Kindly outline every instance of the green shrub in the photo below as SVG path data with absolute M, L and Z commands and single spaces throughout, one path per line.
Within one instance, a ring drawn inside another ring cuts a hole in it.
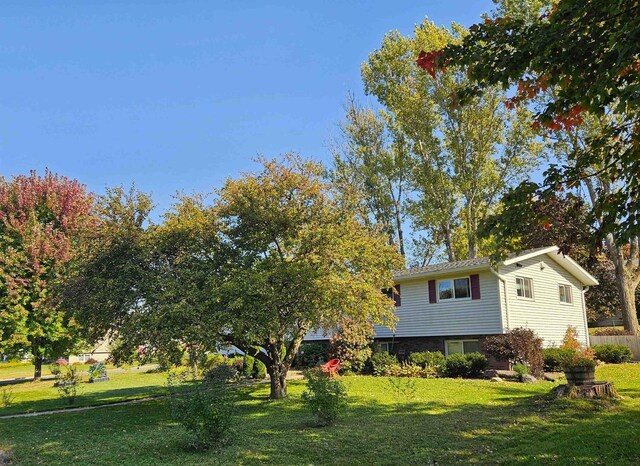
M 488 367 L 488 362 L 486 357 L 484 354 L 477 352 L 472 352 L 464 355 L 465 359 L 469 362 L 470 366 L 469 373 L 470 376 L 475 377 L 481 376 Z
M 202 366 L 203 371 L 206 371 L 221 364 L 225 363 L 225 357 L 218 353 L 211 353 L 206 355 L 203 359 Z
M 7 386 L 0 387 L 0 407 L 7 408 L 12 405 L 15 398 L 15 395 L 13 391 L 13 386 L 9 385 Z
M 604 344 L 602 345 L 596 345 L 592 347 L 595 353 L 595 357 L 599 360 L 606 363 L 615 363 L 613 364 L 628 362 L 633 358 L 633 354 L 627 346 L 623 345 Z
M 380 375 L 390 377 L 427 377 L 425 369 L 415 364 L 404 362 L 385 366 L 380 370 Z
M 459 353 L 456 353 L 448 356 L 446 361 L 445 372 L 447 376 L 452 377 L 466 377 L 470 374 L 471 368 L 471 363 L 464 355 Z
M 330 338 L 330 342 L 329 355 L 330 359 L 336 358 L 340 360 L 340 373 L 352 372 L 357 373 L 362 372 L 365 367 L 365 363 L 369 360 L 372 354 L 372 347 L 374 332 L 374 328 L 372 322 L 359 322 L 349 318 L 345 318 L 339 324 L 337 330 Z
M 198 450 L 204 450 L 222 444 L 226 441 L 235 408 L 235 395 L 226 384 L 228 373 L 236 369 L 226 365 L 221 365 L 209 371 L 208 377 L 194 388 L 188 391 L 179 390 L 180 382 L 169 385 L 174 395 L 171 399 L 171 410 L 173 419 L 182 425 L 191 435 L 189 446 Z
M 521 377 L 526 374 L 529 374 L 529 368 L 524 364 L 518 363 L 513 366 L 513 370 Z
M 254 362 L 253 371 L 253 375 L 254 379 L 259 380 L 260 380 L 264 379 L 267 375 L 267 369 L 264 363 L 257 359 L 255 359 Z
M 550 372 L 561 372 L 563 364 L 570 358 L 575 355 L 576 351 L 571 349 L 552 348 L 544 349 L 544 370 Z
M 446 363 L 446 358 L 442 353 L 438 351 L 432 352 L 427 351 L 425 352 L 417 352 L 409 354 L 409 361 L 412 363 L 420 366 L 424 369 L 430 369 L 436 373 L 443 373 Z
M 79 387 L 78 387 L 80 379 L 75 366 L 71 365 L 72 366 L 61 366 L 61 372 L 56 377 L 56 381 L 55 385 L 61 398 L 67 401 L 70 405 L 74 403 L 78 395 Z
M 243 358 L 243 374 L 248 377 L 252 377 L 253 375 L 254 366 L 255 358 L 251 356 L 247 355 L 246 354 Z
M 205 383 L 220 383 L 235 382 L 239 380 L 240 374 L 235 366 L 228 364 L 222 364 L 217 366 L 216 366 L 204 373 L 203 379 Z
M 92 380 L 101 377 L 106 374 L 106 368 L 103 362 L 95 362 L 90 365 L 88 369 L 89 380 Z
M 304 375 L 307 382 L 307 390 L 302 394 L 302 399 L 312 413 L 317 419 L 320 425 L 328 426 L 333 424 L 339 415 L 346 407 L 346 400 L 347 394 L 345 385 L 338 378 L 331 378 L 318 369 L 310 369 L 305 371 Z
M 320 363 L 325 362 L 329 359 L 329 349 L 327 345 L 318 343 L 302 343 L 300 346 L 295 358 L 294 363 L 295 367 L 302 368 L 308 368 L 316 366 Z
M 371 362 L 373 370 L 374 375 L 382 375 L 385 367 L 393 365 L 398 364 L 398 361 L 395 355 L 392 355 L 387 352 L 380 352 L 372 355 L 371 358 Z

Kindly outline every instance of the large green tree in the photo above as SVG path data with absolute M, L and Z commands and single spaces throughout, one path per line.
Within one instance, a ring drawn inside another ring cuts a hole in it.
M 278 399 L 287 395 L 286 376 L 302 339 L 310 330 L 335 328 L 343 318 L 393 325 L 393 301 L 379 290 L 392 286 L 392 271 L 402 266 L 401 258 L 382 230 L 365 224 L 359 202 L 342 195 L 323 179 L 324 167 L 291 155 L 283 162 L 265 161 L 263 170 L 225 183 L 210 207 L 199 197 L 181 197 L 159 225 L 144 227 L 149 205 L 146 197 L 118 192 L 104 200 L 100 238 L 68 294 L 82 321 L 99 335 L 109 329 L 118 335 L 125 353 L 130 353 L 140 345 L 161 355 L 174 354 L 186 349 L 192 354 L 215 350 L 217 343 L 231 342 L 266 364 L 271 380 L 271 396 Z
M 640 207 L 640 94 L 637 89 L 640 81 L 640 3 L 628 0 L 592 0 L 587 2 L 561 0 L 548 7 L 540 16 L 512 14 L 513 8 L 503 8 L 502 13 L 470 28 L 472 32 L 458 44 L 450 44 L 442 50 L 430 49 L 419 56 L 418 62 L 432 77 L 451 66 L 464 66 L 471 82 L 455 94 L 462 102 L 477 97 L 498 84 L 504 88 L 517 87 L 516 95 L 508 101 L 512 106 L 536 103 L 538 107 L 534 126 L 545 132 L 572 131 L 591 119 L 598 122 L 597 132 L 587 132 L 583 144 L 573 144 L 564 164 L 551 166 L 539 191 L 544 196 L 560 189 L 571 189 L 581 182 L 586 185 L 598 226 L 598 235 L 605 240 L 607 253 L 615 266 L 616 279 L 626 329 L 640 335 L 640 328 L 635 307 L 635 292 L 640 282 L 640 259 L 638 242 Z
M 70 271 L 72 263 L 81 247 L 87 231 L 93 226 L 92 197 L 81 183 L 47 171 L 42 177 L 33 172 L 27 176 L 18 176 L 8 180 L 0 179 L 0 352 L 11 351 L 27 351 L 31 353 L 35 364 L 34 379 L 40 379 L 43 359 L 47 357 L 56 357 L 71 349 L 80 339 L 79 328 L 70 314 L 59 302 L 59 292 Z
M 222 238 L 229 252 L 228 267 L 220 293 L 226 303 L 226 324 L 233 342 L 245 348 L 255 345 L 261 349 L 252 353 L 266 364 L 271 380 L 271 395 L 274 399 L 286 396 L 286 376 L 300 344 L 307 332 L 321 328 L 328 329 L 336 327 L 344 318 L 375 323 L 393 322 L 393 301 L 379 290 L 392 287 L 392 271 L 402 266 L 401 258 L 394 247 L 389 245 L 385 233 L 364 224 L 356 201 L 337 196 L 333 187 L 322 180 L 323 168 L 318 164 L 289 156 L 284 163 L 265 161 L 261 172 L 226 182 L 219 194 L 217 208 Z
M 439 73 L 434 80 L 416 68 L 414 62 L 419 51 L 439 49 L 451 43 L 459 43 L 468 32 L 456 24 L 449 30 L 426 20 L 416 27 L 413 37 L 405 37 L 396 31 L 386 35 L 380 48 L 372 53 L 361 68 L 366 91 L 377 97 L 406 139 L 408 147 L 415 159 L 412 177 L 412 187 L 416 193 L 411 203 L 412 221 L 416 229 L 426 231 L 432 240 L 443 246 L 449 260 L 475 257 L 483 252 L 477 233 L 478 225 L 494 208 L 500 196 L 507 188 L 525 177 L 536 163 L 540 148 L 530 127 L 530 115 L 527 109 L 509 109 L 504 104 L 505 96 L 503 92 L 495 88 L 462 104 L 455 98 L 455 92 L 468 84 L 467 76 L 459 69 L 451 68 L 445 73 Z

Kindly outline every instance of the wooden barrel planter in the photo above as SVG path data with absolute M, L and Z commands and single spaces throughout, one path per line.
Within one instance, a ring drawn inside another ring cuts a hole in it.
M 565 368 L 564 372 L 568 383 L 576 386 L 589 385 L 593 384 L 595 381 L 595 368 L 593 367 L 575 366 Z

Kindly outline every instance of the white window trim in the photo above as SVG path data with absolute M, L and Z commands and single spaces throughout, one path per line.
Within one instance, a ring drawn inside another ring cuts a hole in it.
M 535 301 L 535 292 L 533 282 L 533 278 L 529 277 L 520 276 L 516 276 L 515 279 L 515 290 L 517 299 L 532 301 Z M 525 296 L 519 296 L 517 293 L 517 281 L 518 279 L 529 280 L 531 284 L 531 296 L 530 298 Z
M 440 279 L 436 280 L 436 302 L 442 302 L 459 301 L 472 300 L 472 295 L 470 275 L 465 276 L 456 276 L 456 277 Z M 469 296 L 465 298 L 455 298 L 455 279 L 467 279 L 469 286 Z M 452 292 L 453 296 L 451 298 L 441 299 L 440 297 L 439 286 L 442 281 L 451 281 L 452 285 Z
M 572 306 L 573 304 L 573 288 L 571 284 L 562 283 L 558 283 L 558 295 L 559 303 L 563 305 L 567 305 Z M 564 302 L 560 300 L 560 287 L 564 287 L 568 288 L 569 292 L 569 296 L 571 300 L 570 302 Z
M 462 351 L 464 351 L 460 354 L 465 354 L 464 349 L 464 343 L 467 342 L 476 342 L 480 343 L 478 339 L 461 339 L 457 340 L 445 340 L 444 347 L 445 345 L 445 357 L 448 357 L 448 343 L 462 343 Z

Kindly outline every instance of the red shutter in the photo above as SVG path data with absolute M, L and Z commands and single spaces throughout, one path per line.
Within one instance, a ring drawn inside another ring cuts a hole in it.
M 401 289 L 399 284 L 397 284 L 393 287 L 395 288 L 395 293 L 393 294 L 394 302 L 395 300 L 395 305 L 396 307 L 400 307 L 401 305 L 401 297 L 400 292 L 401 294 Z
M 469 276 L 471 277 L 470 278 L 471 296 L 473 300 L 477 300 L 481 298 L 480 291 L 479 275 L 477 274 L 473 274 Z
M 436 295 L 436 281 L 434 280 L 430 280 L 428 281 L 428 285 L 429 303 L 433 304 L 437 302 Z

